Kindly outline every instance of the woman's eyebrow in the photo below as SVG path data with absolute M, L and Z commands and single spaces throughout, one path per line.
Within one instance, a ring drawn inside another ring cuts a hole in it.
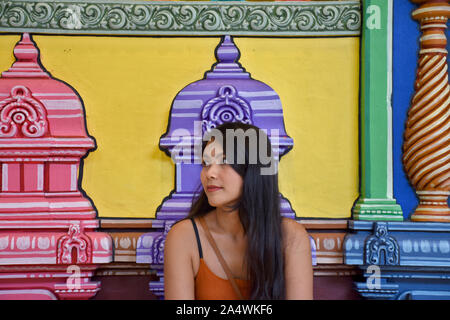
M 218 151 L 220 152 L 215 152 L 215 156 L 213 157 L 219 157 L 224 155 L 223 151 Z M 206 157 L 210 157 L 211 153 L 212 152 L 203 152 L 203 156 Z
M 221 158 L 225 158 L 225 154 L 224 156 L 223 152 L 218 153 L 215 157 L 214 155 L 213 159 Z M 206 154 L 204 154 L 203 157 L 203 159 L 209 160 L 211 159 L 210 155 Z

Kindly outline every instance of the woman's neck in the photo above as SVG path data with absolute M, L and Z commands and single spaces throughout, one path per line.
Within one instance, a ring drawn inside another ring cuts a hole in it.
M 219 208 L 219 207 L 215 209 L 215 222 L 217 226 L 220 231 L 229 235 L 236 240 L 241 239 L 244 235 L 244 229 L 240 220 L 239 213 L 239 209 L 232 210 L 224 208 Z

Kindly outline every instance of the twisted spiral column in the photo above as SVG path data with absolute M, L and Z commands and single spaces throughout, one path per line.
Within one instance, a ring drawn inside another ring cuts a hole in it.
M 411 0 L 422 5 L 412 13 L 414 19 L 420 21 L 422 33 L 420 40 L 420 48 L 418 66 L 415 85 L 415 92 L 408 115 L 404 137 L 403 152 L 403 162 L 406 173 L 419 198 L 420 203 L 411 217 L 412 221 L 423 221 L 450 222 L 450 210 L 447 203 L 447 199 L 450 193 L 450 121 L 449 98 L 450 92 L 448 80 L 447 52 L 446 47 L 447 41 L 445 33 L 446 25 L 450 12 L 450 6 L 447 0 Z

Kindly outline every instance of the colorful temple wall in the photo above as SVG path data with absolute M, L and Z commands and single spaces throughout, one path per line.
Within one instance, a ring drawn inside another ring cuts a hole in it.
M 196 38 L 141 38 L 37 35 L 33 38 L 39 45 L 42 63 L 51 71 L 77 89 L 85 104 L 100 106 L 95 108 L 86 108 L 87 127 L 96 139 L 98 154 L 91 163 L 87 157 L 84 161 L 82 183 L 83 189 L 92 195 L 104 231 L 112 235 L 114 247 L 114 264 L 100 266 L 96 273 L 103 287 L 96 300 L 122 296 L 121 288 L 129 293 L 128 297 L 151 298 L 147 284 L 155 276 L 146 263 L 136 263 L 136 254 L 143 232 L 157 228 L 148 218 L 155 218 L 155 211 L 173 187 L 174 173 L 172 161 L 159 150 L 157 141 L 165 129 L 173 97 L 188 83 L 200 79 L 215 61 L 213 51 L 220 37 Z M 259 38 L 235 37 L 241 53 L 240 62 L 255 79 L 263 80 L 275 89 L 281 97 L 286 128 L 292 128 L 294 142 L 301 157 L 291 155 L 295 148 L 281 161 L 280 176 L 280 190 L 289 199 L 298 217 L 350 218 L 352 205 L 358 194 L 358 125 L 359 41 L 356 36 L 333 38 Z M 345 233 L 320 235 L 311 233 L 318 245 L 325 240 L 328 250 L 336 257 L 330 258 L 322 249 L 318 256 L 320 262 L 342 264 L 342 240 Z M 335 286 L 345 285 L 344 293 L 350 291 L 351 282 L 348 278 L 335 282 Z M 329 268 L 318 273 L 324 279 L 337 272 Z M 338 220 L 327 226 L 345 228 L 344 220 Z M 12 47 L 18 37 L 7 35 L 1 38 L 7 40 Z M 315 282 L 321 287 L 327 287 L 327 280 Z M 350 275 L 345 267 L 339 273 Z M 324 225 L 311 223 L 313 229 Z M 148 119 L 157 119 L 150 127 Z M 118 158 L 116 150 L 125 150 Z M 328 296 L 324 290 L 316 296 Z M 159 61 L 155 65 L 143 61 Z M 335 84 L 343 79 L 343 87 Z M 164 106 L 150 109 L 149 105 Z M 336 161 L 328 161 L 337 154 Z M 346 121 L 336 122 L 337 117 Z M 303 180 L 308 180 L 308 187 L 304 184 Z M 278 48 L 275 55 L 272 48 Z M 187 65 L 186 60 L 193 62 Z
M 97 149 L 84 162 L 83 189 L 93 198 L 100 217 L 153 218 L 162 199 L 173 189 L 174 174 L 173 163 L 158 147 L 159 138 L 165 131 L 171 104 L 175 96 L 185 85 L 201 78 L 214 62 L 214 50 L 220 38 L 146 38 L 54 36 L 33 36 L 40 49 L 42 63 L 56 76 L 74 87 L 85 102 L 88 131 L 97 139 Z M 358 193 L 358 91 L 359 46 L 357 38 L 315 39 L 273 39 L 237 38 L 236 43 L 241 51 L 240 62 L 255 79 L 262 79 L 276 90 L 281 97 L 285 116 L 285 125 L 295 144 L 294 148 L 280 163 L 280 190 L 291 202 L 298 217 L 347 218 Z M 11 50 L 20 37 L 9 35 L 0 37 L 2 62 L 0 69 L 5 69 L 14 62 Z
M 253 78 L 268 83 L 279 95 L 282 102 L 286 132 L 294 141 L 294 148 L 280 161 L 280 191 L 290 202 L 300 223 L 304 224 L 315 241 L 318 264 L 314 268 L 315 299 L 358 299 L 362 297 L 398 299 L 430 297 L 429 292 L 413 290 L 421 287 L 430 275 L 436 279 L 437 286 L 433 289 L 443 297 L 448 296 L 448 259 L 445 253 L 448 229 L 445 223 L 432 225 L 403 222 L 373 223 L 369 220 L 408 220 L 418 203 L 416 195 L 406 177 L 402 162 L 402 148 L 407 111 L 411 105 L 419 47 L 419 24 L 410 17 L 417 5 L 407 1 L 364 0 L 361 4 L 361 33 L 351 28 L 342 34 L 338 26 L 331 26 L 328 34 L 319 34 L 312 26 L 306 33 L 294 28 L 286 33 L 265 27 L 256 31 L 241 25 L 233 38 L 241 53 L 239 62 Z M 142 235 L 156 231 L 161 233 L 161 226 L 153 220 L 157 208 L 174 187 L 175 171 L 171 159 L 158 148 L 158 141 L 166 129 L 171 105 L 176 94 L 188 84 L 201 79 L 215 61 L 213 53 L 220 39 L 219 34 L 209 33 L 204 23 L 198 33 L 174 38 L 178 31 L 165 26 L 158 32 L 144 30 L 138 35 L 113 21 L 109 28 L 98 25 L 86 33 L 55 27 L 24 27 L 46 34 L 32 36 L 40 50 L 42 64 L 56 77 L 70 84 L 84 101 L 88 133 L 96 139 L 97 147 L 84 161 L 82 187 L 94 202 L 101 224 L 101 231 L 111 234 L 114 247 L 114 263 L 102 266 L 95 272 L 103 287 L 95 299 L 122 298 L 125 292 L 129 298 L 157 298 L 147 290 L 149 281 L 158 281 L 159 275 L 145 263 L 136 263 L 136 251 L 142 243 Z M 370 253 L 379 254 L 362 246 L 368 238 L 375 244 L 389 243 L 399 251 L 388 261 L 373 260 L 372 264 L 382 266 L 382 289 L 368 289 L 365 283 L 352 283 L 357 275 L 371 276 L 367 269 Z M 356 214 L 357 200 L 361 193 L 374 201 L 388 199 L 398 215 L 379 218 Z M 7 70 L 13 62 L 12 49 L 19 38 L 20 28 L 9 25 L 11 34 L 0 35 L 0 70 Z M 386 102 L 388 117 L 392 106 L 392 123 L 387 119 L 381 121 L 373 105 L 381 101 L 377 90 L 389 98 L 389 76 L 392 76 L 392 100 Z M 377 79 L 372 96 L 363 94 L 364 85 L 369 88 L 373 79 Z M 406 277 L 413 279 L 398 285 L 390 282 Z M 342 9 L 347 2 L 336 1 L 331 5 Z M 369 128 L 374 122 L 381 134 Z M 408 263 L 417 264 L 415 271 L 408 268 Z M 377 146 L 377 138 L 387 138 Z M 371 185 L 371 179 L 382 181 Z M 350 1 L 350 7 L 359 1 Z M 379 159 L 374 153 L 381 151 Z M 389 36 L 393 42 L 389 47 Z

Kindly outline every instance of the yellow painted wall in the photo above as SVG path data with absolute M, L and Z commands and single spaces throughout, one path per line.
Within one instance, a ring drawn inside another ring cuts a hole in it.
M 174 187 L 174 166 L 170 158 L 158 149 L 159 138 L 165 131 L 173 98 L 185 85 L 200 79 L 215 61 L 214 50 L 219 42 L 219 37 L 193 38 L 108 37 L 72 36 L 41 36 L 32 37 L 40 49 L 42 63 L 53 76 L 66 82 L 76 89 L 84 101 L 89 134 L 95 137 L 99 148 L 85 159 L 82 187 L 96 205 L 100 217 L 128 217 L 153 218 L 157 208 Z M 358 195 L 358 106 L 359 38 L 236 38 L 235 42 L 241 51 L 240 61 L 253 78 L 267 83 L 279 94 L 284 108 L 286 131 L 294 140 L 294 148 L 282 159 L 279 172 L 281 193 L 288 198 L 299 217 L 347 218 L 351 216 L 351 208 Z M 0 38 L 0 72 L 8 69 L 14 60 L 12 50 L 20 36 L 3 34 Z

